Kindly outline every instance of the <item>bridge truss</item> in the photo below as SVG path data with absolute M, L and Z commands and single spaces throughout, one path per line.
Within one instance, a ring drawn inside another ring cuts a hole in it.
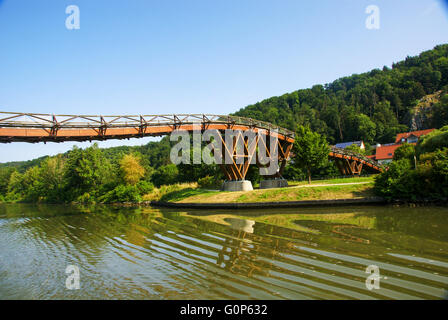
M 231 181 L 244 180 L 250 165 L 255 157 L 257 166 L 264 167 L 258 160 L 257 153 L 260 134 L 255 141 L 250 141 L 242 133 L 251 130 L 266 136 L 275 136 L 277 141 L 274 147 L 275 151 L 271 156 L 270 151 L 269 139 L 263 139 L 269 158 L 275 157 L 279 164 L 279 170 L 270 178 L 279 178 L 282 174 L 290 154 L 294 142 L 295 132 L 277 126 L 270 123 L 249 118 L 225 115 L 203 114 L 130 115 L 62 115 L 26 113 L 0 112 L 0 143 L 21 142 L 37 143 L 42 142 L 90 141 L 99 140 L 139 138 L 150 136 L 161 136 L 170 134 L 176 130 L 185 130 L 192 132 L 198 128 L 202 130 L 212 129 L 218 131 L 220 139 L 223 144 L 222 157 L 230 156 L 233 160 L 231 164 L 221 164 L 220 166 L 227 179 Z M 329 156 L 335 162 L 342 174 L 347 175 L 359 175 L 364 167 L 373 172 L 382 172 L 383 168 L 375 161 L 364 156 L 342 149 L 332 147 Z M 232 145 L 228 145 L 223 135 L 228 128 L 240 133 L 235 137 Z M 237 149 L 238 142 L 244 146 L 243 150 Z
M 26 113 L 16 113 L 0 112 L 0 143 L 21 142 L 37 143 L 42 142 L 88 141 L 99 140 L 140 138 L 150 136 L 161 136 L 170 134 L 176 130 L 185 130 L 192 132 L 197 129 L 204 130 L 217 130 L 223 146 L 223 158 L 230 156 L 233 161 L 229 164 L 219 164 L 227 179 L 231 181 L 244 180 L 250 165 L 255 157 L 258 166 L 263 167 L 256 156 L 260 134 L 267 136 L 275 136 L 277 141 L 272 155 L 268 153 L 268 157 L 275 157 L 279 164 L 279 170 L 270 177 L 280 177 L 284 169 L 294 141 L 294 132 L 274 125 L 270 123 L 243 117 L 224 115 L 202 114 L 144 115 L 123 115 L 119 116 L 111 115 L 61 115 Z M 233 138 L 233 145 L 227 145 L 224 133 L 228 128 L 240 133 Z M 242 133 L 249 130 L 259 133 L 255 141 L 251 141 Z M 269 139 L 261 139 L 269 151 Z M 243 150 L 236 148 L 239 142 L 244 146 Z
M 347 150 L 339 148 L 332 146 L 330 152 L 329 157 L 334 160 L 338 168 L 342 175 L 360 175 L 363 169 L 364 168 L 373 173 L 379 173 L 384 171 L 384 169 L 378 162 L 363 155 Z

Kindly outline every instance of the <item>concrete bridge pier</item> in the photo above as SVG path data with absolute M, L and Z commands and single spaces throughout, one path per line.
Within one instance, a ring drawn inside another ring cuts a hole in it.
M 237 181 L 225 181 L 222 186 L 221 191 L 227 191 L 231 192 L 240 191 L 252 191 L 253 187 L 251 181 L 247 180 L 239 180 Z
M 286 180 L 282 178 L 276 178 L 272 179 L 262 180 L 260 183 L 260 189 L 283 188 L 286 187 L 288 187 L 288 185 L 287 180 Z

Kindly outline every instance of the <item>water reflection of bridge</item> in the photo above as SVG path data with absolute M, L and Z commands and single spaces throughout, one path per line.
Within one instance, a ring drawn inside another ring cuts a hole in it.
M 448 278 L 405 266 L 401 263 L 382 262 L 359 257 L 355 255 L 337 253 L 321 248 L 321 242 L 328 245 L 329 238 L 338 247 L 336 239 L 324 235 L 312 234 L 274 225 L 259 223 L 249 219 L 225 218 L 227 227 L 206 220 L 185 216 L 182 221 L 189 221 L 204 231 L 197 242 L 191 242 L 203 247 L 216 253 L 210 261 L 216 267 L 227 271 L 235 276 L 228 278 L 228 285 L 235 284 L 236 288 L 243 283 L 258 292 L 262 290 L 273 291 L 278 290 L 279 296 L 297 299 L 318 298 L 339 299 L 343 297 L 351 299 L 417 299 L 432 297 L 443 298 Z M 366 275 L 365 268 L 372 264 L 379 265 L 383 275 L 388 275 L 383 279 L 381 290 L 369 292 L 365 286 Z M 371 246 L 370 242 L 360 241 L 356 233 L 349 235 L 354 228 L 348 228 L 341 236 L 340 243 L 351 242 L 353 250 L 359 246 Z

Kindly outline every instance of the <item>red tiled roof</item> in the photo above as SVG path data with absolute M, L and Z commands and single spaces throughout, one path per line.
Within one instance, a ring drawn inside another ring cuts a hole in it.
M 414 132 L 401 133 L 397 134 L 395 142 L 396 143 L 400 142 L 402 138 L 406 139 L 412 136 L 421 137 L 419 136 L 425 135 L 431 132 L 436 129 L 425 129 L 427 130 L 413 131 Z
M 395 144 L 393 145 L 377 147 L 376 149 L 376 153 L 375 158 L 377 161 L 380 160 L 392 159 L 395 151 L 397 148 L 401 146 L 401 144 Z

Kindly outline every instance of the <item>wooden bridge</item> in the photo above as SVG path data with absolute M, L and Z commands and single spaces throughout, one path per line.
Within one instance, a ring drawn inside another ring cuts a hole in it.
M 258 166 L 263 167 L 258 161 L 256 154 L 260 136 L 272 136 L 276 138 L 275 155 L 268 154 L 271 149 L 269 139 L 261 139 L 265 146 L 269 157 L 277 157 L 280 169 L 271 178 L 281 177 L 294 142 L 294 132 L 266 122 L 237 116 L 205 114 L 149 115 L 124 115 L 120 116 L 112 115 L 62 115 L 0 112 L 0 143 L 21 142 L 37 143 L 42 142 L 91 141 L 96 140 L 125 139 L 168 135 L 177 130 L 185 130 L 191 132 L 195 130 L 216 130 L 224 147 L 222 151 L 224 157 L 229 156 L 233 163 L 220 165 L 226 177 L 230 181 L 244 180 L 250 165 L 255 157 Z M 341 173 L 351 175 L 360 174 L 363 167 L 376 172 L 381 172 L 381 168 L 376 162 L 360 155 L 350 153 L 342 149 L 332 147 L 329 157 L 335 159 Z M 233 146 L 228 146 L 223 134 L 228 128 L 240 133 L 233 138 Z M 255 142 L 251 142 L 243 133 L 249 130 L 258 133 Z M 237 144 L 242 142 L 243 150 L 237 150 Z
M 108 115 L 104 116 L 92 115 L 58 115 L 27 113 L 12 113 L 0 112 L 0 142 L 4 143 L 15 142 L 28 142 L 32 143 L 43 142 L 88 141 L 96 140 L 125 139 L 168 135 L 177 130 L 185 130 L 191 132 L 195 130 L 216 130 L 223 145 L 223 159 L 227 157 L 232 159 L 231 164 L 220 164 L 227 180 L 232 181 L 244 180 L 250 165 L 256 158 L 258 166 L 263 167 L 258 161 L 256 155 L 259 136 L 273 136 L 277 142 L 273 148 L 278 159 L 279 169 L 272 177 L 280 177 L 284 169 L 294 142 L 294 132 L 262 121 L 242 117 L 223 115 L 201 114 L 153 115 L 132 115 L 120 116 Z M 228 128 L 240 133 L 233 140 L 233 146 L 227 146 L 224 133 Z M 250 143 L 248 138 L 241 133 L 251 131 L 258 133 L 254 142 Z M 267 150 L 270 150 L 270 139 L 261 139 Z M 237 145 L 242 142 L 243 150 L 238 150 Z
M 363 155 L 344 149 L 339 148 L 332 146 L 329 156 L 330 158 L 334 159 L 335 162 L 342 175 L 360 175 L 363 169 L 363 168 L 372 173 L 378 173 L 383 172 L 383 168 L 378 162 Z

